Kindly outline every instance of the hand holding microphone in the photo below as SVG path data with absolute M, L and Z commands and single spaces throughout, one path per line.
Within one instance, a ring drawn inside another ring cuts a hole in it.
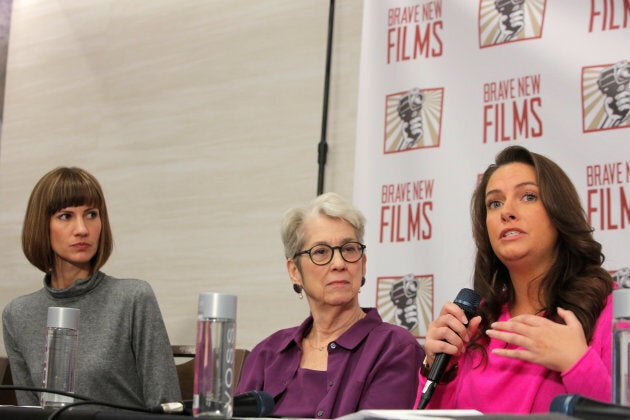
M 463 288 L 458 294 L 453 303 L 448 303 L 444 305 L 438 318 L 430 324 L 424 347 L 427 354 L 436 354 L 435 358 L 427 377 L 427 381 L 421 395 L 421 399 L 417 408 L 421 409 L 425 408 L 429 401 L 437 384 L 444 373 L 452 356 L 458 354 L 462 354 L 469 338 L 475 333 L 481 319 L 474 319 L 481 299 L 472 289 Z

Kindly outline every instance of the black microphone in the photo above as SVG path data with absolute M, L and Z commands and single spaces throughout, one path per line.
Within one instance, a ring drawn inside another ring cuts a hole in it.
M 452 355 L 442 353 L 437 354 L 427 377 L 427 381 L 423 389 L 420 401 L 418 405 L 417 409 L 424 409 L 429 402 L 435 388 L 443 374 Z M 459 292 L 454 301 L 464 312 L 468 321 L 475 316 L 480 302 L 480 298 L 478 294 L 472 290 L 467 288 L 463 288 Z
M 555 397 L 552 401 L 550 407 L 550 412 L 560 413 L 586 420 L 615 419 L 630 419 L 630 407 L 612 404 L 594 400 L 575 394 L 563 394 Z
M 255 390 L 234 396 L 233 401 L 233 417 L 265 417 L 270 415 L 274 409 L 275 405 L 275 402 L 271 394 L 264 391 L 258 391 Z

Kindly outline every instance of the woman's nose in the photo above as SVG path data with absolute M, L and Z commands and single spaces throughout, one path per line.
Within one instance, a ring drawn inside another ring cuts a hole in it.
M 518 217 L 515 210 L 513 206 L 510 204 L 506 202 L 503 206 L 501 210 L 501 216 L 503 221 L 514 220 Z
M 343 258 L 341 253 L 341 249 L 335 249 L 334 251 L 333 249 L 333 254 L 331 262 L 331 265 L 336 266 L 345 266 L 346 262 Z
M 87 234 L 88 230 L 85 221 L 81 218 L 77 218 L 76 221 L 77 219 L 75 226 L 75 233 L 79 235 L 83 235 Z

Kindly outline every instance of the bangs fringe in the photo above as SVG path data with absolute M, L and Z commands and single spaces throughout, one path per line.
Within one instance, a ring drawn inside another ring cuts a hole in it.
M 86 205 L 96 207 L 100 207 L 102 202 L 102 198 L 89 180 L 84 178 L 75 172 L 65 171 L 51 187 L 48 210 L 49 216 L 64 208 Z

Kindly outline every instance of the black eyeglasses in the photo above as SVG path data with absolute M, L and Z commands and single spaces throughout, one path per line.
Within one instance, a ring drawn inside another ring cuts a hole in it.
M 319 244 L 314 246 L 307 250 L 300 251 L 294 254 L 294 258 L 307 253 L 313 263 L 321 266 L 326 265 L 332 261 L 335 249 L 339 251 L 343 260 L 349 263 L 357 262 L 363 255 L 364 250 L 367 246 L 357 242 L 349 242 L 339 246 L 332 246 L 325 244 Z

